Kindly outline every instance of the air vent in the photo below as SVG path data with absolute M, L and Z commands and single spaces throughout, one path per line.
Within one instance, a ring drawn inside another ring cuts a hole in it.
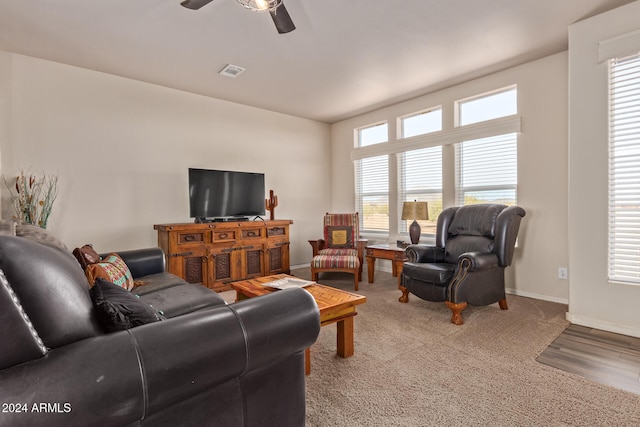
M 245 68 L 235 65 L 231 64 L 227 64 L 219 73 L 220 75 L 225 76 L 230 78 L 234 78 L 236 77 L 245 71 Z

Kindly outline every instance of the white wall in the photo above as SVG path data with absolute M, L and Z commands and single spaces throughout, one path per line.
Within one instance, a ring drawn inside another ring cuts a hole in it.
M 598 41 L 640 29 L 640 2 L 635 2 L 606 13 L 575 24 L 570 27 L 569 79 L 570 83 L 569 172 L 570 193 L 569 208 L 569 229 L 571 280 L 568 319 L 574 323 L 640 337 L 640 311 L 637 306 L 640 299 L 640 287 L 607 283 L 608 212 L 608 156 L 607 63 L 597 63 Z
M 238 170 L 265 173 L 267 191 L 273 188 L 279 199 L 275 219 L 292 219 L 294 223 L 291 229 L 291 261 L 293 265 L 307 262 L 312 257 L 308 239 L 317 238 L 321 230 L 321 219 L 330 204 L 330 185 L 325 173 L 330 167 L 330 127 L 325 124 L 52 62 L 0 51 L 0 145 L 2 175 L 11 176 L 23 168 L 35 173 L 47 172 L 60 175 L 60 191 L 48 228 L 71 248 L 86 243 L 93 243 L 99 251 L 129 249 L 158 244 L 153 224 L 171 222 L 189 222 L 187 167 Z M 4 201 L 3 218 L 11 217 L 10 205 Z M 2 184 L 5 199 L 8 190 Z
M 345 210 L 354 209 L 354 174 L 349 155 L 354 145 L 354 128 L 385 120 L 389 123 L 391 136 L 396 134 L 395 125 L 397 117 L 438 105 L 443 105 L 443 130 L 452 129 L 454 101 L 515 84 L 518 86 L 518 111 L 522 118 L 522 132 L 519 137 L 518 156 L 518 202 L 527 212 L 520 229 L 518 246 L 512 267 L 507 270 L 508 286 L 513 293 L 556 301 L 566 302 L 568 297 L 568 280 L 558 280 L 558 267 L 568 267 L 567 206 L 567 162 L 567 87 L 567 52 L 548 57 L 427 95 L 337 123 L 332 126 L 332 174 L 334 178 L 332 189 L 333 208 Z M 443 186 L 451 192 L 454 186 L 451 170 L 444 172 Z M 445 206 L 454 202 L 452 196 L 445 194 Z M 443 155 L 452 156 L 454 151 L 449 147 Z M 389 240 L 393 242 L 397 236 L 391 236 Z

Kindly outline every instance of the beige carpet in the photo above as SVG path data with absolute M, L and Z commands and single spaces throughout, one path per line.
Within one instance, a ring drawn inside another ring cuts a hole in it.
M 376 283 L 367 284 L 366 271 L 358 293 L 367 296 L 367 303 L 359 307 L 355 323 L 355 355 L 346 359 L 336 356 L 336 327 L 332 325 L 322 328 L 318 341 L 312 348 L 312 372 L 307 378 L 307 426 L 586 426 L 640 426 L 640 396 L 613 388 L 536 362 L 535 358 L 567 327 L 564 305 L 508 295 L 509 311 L 502 311 L 495 305 L 484 307 L 468 307 L 464 312 L 465 326 L 449 324 L 450 312 L 443 304 L 429 303 L 411 295 L 409 304 L 398 303 L 397 280 L 385 272 L 376 272 Z M 350 275 L 333 273 L 321 276 L 320 283 L 350 291 L 354 290 Z M 291 274 L 309 279 L 308 269 L 297 269 Z

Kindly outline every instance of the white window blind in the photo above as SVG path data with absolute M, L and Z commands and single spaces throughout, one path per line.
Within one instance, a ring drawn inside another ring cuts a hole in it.
M 429 221 L 419 221 L 423 234 L 435 235 L 436 221 L 438 216 L 442 210 L 442 146 L 427 148 L 409 151 L 398 155 L 398 172 L 399 176 L 398 203 L 398 215 L 399 221 L 398 230 L 402 233 L 408 233 L 411 221 L 401 220 L 402 202 L 415 200 L 428 202 L 429 214 Z
M 356 161 L 356 166 L 355 170 L 356 174 L 356 208 L 360 214 L 360 231 L 363 232 L 389 231 L 389 156 L 378 156 L 376 157 L 368 157 L 364 159 Z
M 609 254 L 608 258 L 609 281 L 640 285 L 640 53 L 632 56 L 609 60 Z
M 356 208 L 360 215 L 361 224 L 360 229 L 361 232 L 388 232 L 389 226 L 389 186 L 388 155 L 370 157 L 355 161 Z
M 463 205 L 482 203 L 500 203 L 508 205 L 516 204 L 517 178 L 517 134 L 513 133 L 498 136 L 462 142 L 456 146 L 457 174 L 457 196 L 458 204 Z

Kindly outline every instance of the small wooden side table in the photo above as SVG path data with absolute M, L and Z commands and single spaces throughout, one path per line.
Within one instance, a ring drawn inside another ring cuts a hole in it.
M 401 281 L 401 275 L 404 262 L 408 261 L 404 248 L 400 248 L 395 245 L 387 244 L 380 244 L 376 245 L 368 245 L 366 248 L 366 256 L 368 268 L 368 283 L 374 283 L 375 261 L 377 258 L 391 260 L 392 264 L 392 273 L 393 277 L 398 277 L 398 289 L 400 289 Z

